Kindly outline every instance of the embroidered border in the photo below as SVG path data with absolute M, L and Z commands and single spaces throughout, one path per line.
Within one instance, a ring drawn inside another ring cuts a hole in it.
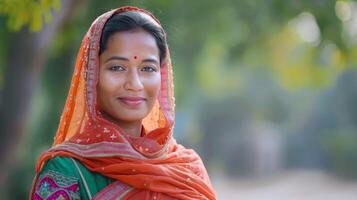
M 52 170 L 48 170 L 42 174 L 38 180 L 37 184 L 33 198 L 35 200 L 54 200 L 62 198 L 62 199 L 67 200 L 78 200 L 80 199 L 79 190 L 78 179 L 74 177 L 72 177 L 66 176 L 58 172 Z

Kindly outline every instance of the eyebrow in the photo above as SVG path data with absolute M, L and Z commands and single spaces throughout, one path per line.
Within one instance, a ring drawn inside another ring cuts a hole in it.
M 112 60 L 116 60 L 129 61 L 129 59 L 123 57 L 117 56 L 113 56 L 109 58 L 103 63 L 106 63 Z
M 125 61 L 129 61 L 129 59 L 124 57 L 118 56 L 113 56 L 109 58 L 103 63 L 106 63 L 112 60 L 118 60 Z M 159 64 L 159 63 L 156 59 L 148 58 L 146 59 L 145 59 L 141 62 L 146 62 Z

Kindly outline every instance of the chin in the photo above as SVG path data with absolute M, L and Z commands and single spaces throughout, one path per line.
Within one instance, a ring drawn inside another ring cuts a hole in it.
M 148 115 L 144 114 L 139 113 L 141 114 L 131 113 L 133 114 L 128 114 L 122 115 L 124 114 L 120 115 L 117 115 L 116 119 L 120 121 L 127 122 L 141 121 L 142 120 Z

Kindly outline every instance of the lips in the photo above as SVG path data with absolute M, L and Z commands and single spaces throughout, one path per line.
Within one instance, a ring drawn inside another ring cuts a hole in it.
M 130 107 L 136 107 L 138 106 L 145 101 L 145 98 L 141 97 L 122 97 L 118 98 L 119 101 L 126 105 Z

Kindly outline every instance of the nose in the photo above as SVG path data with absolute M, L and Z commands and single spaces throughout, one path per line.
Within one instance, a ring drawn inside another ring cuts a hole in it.
M 126 75 L 126 80 L 124 86 L 124 87 L 126 90 L 139 91 L 143 89 L 143 84 L 139 74 L 136 70 L 130 70 Z

